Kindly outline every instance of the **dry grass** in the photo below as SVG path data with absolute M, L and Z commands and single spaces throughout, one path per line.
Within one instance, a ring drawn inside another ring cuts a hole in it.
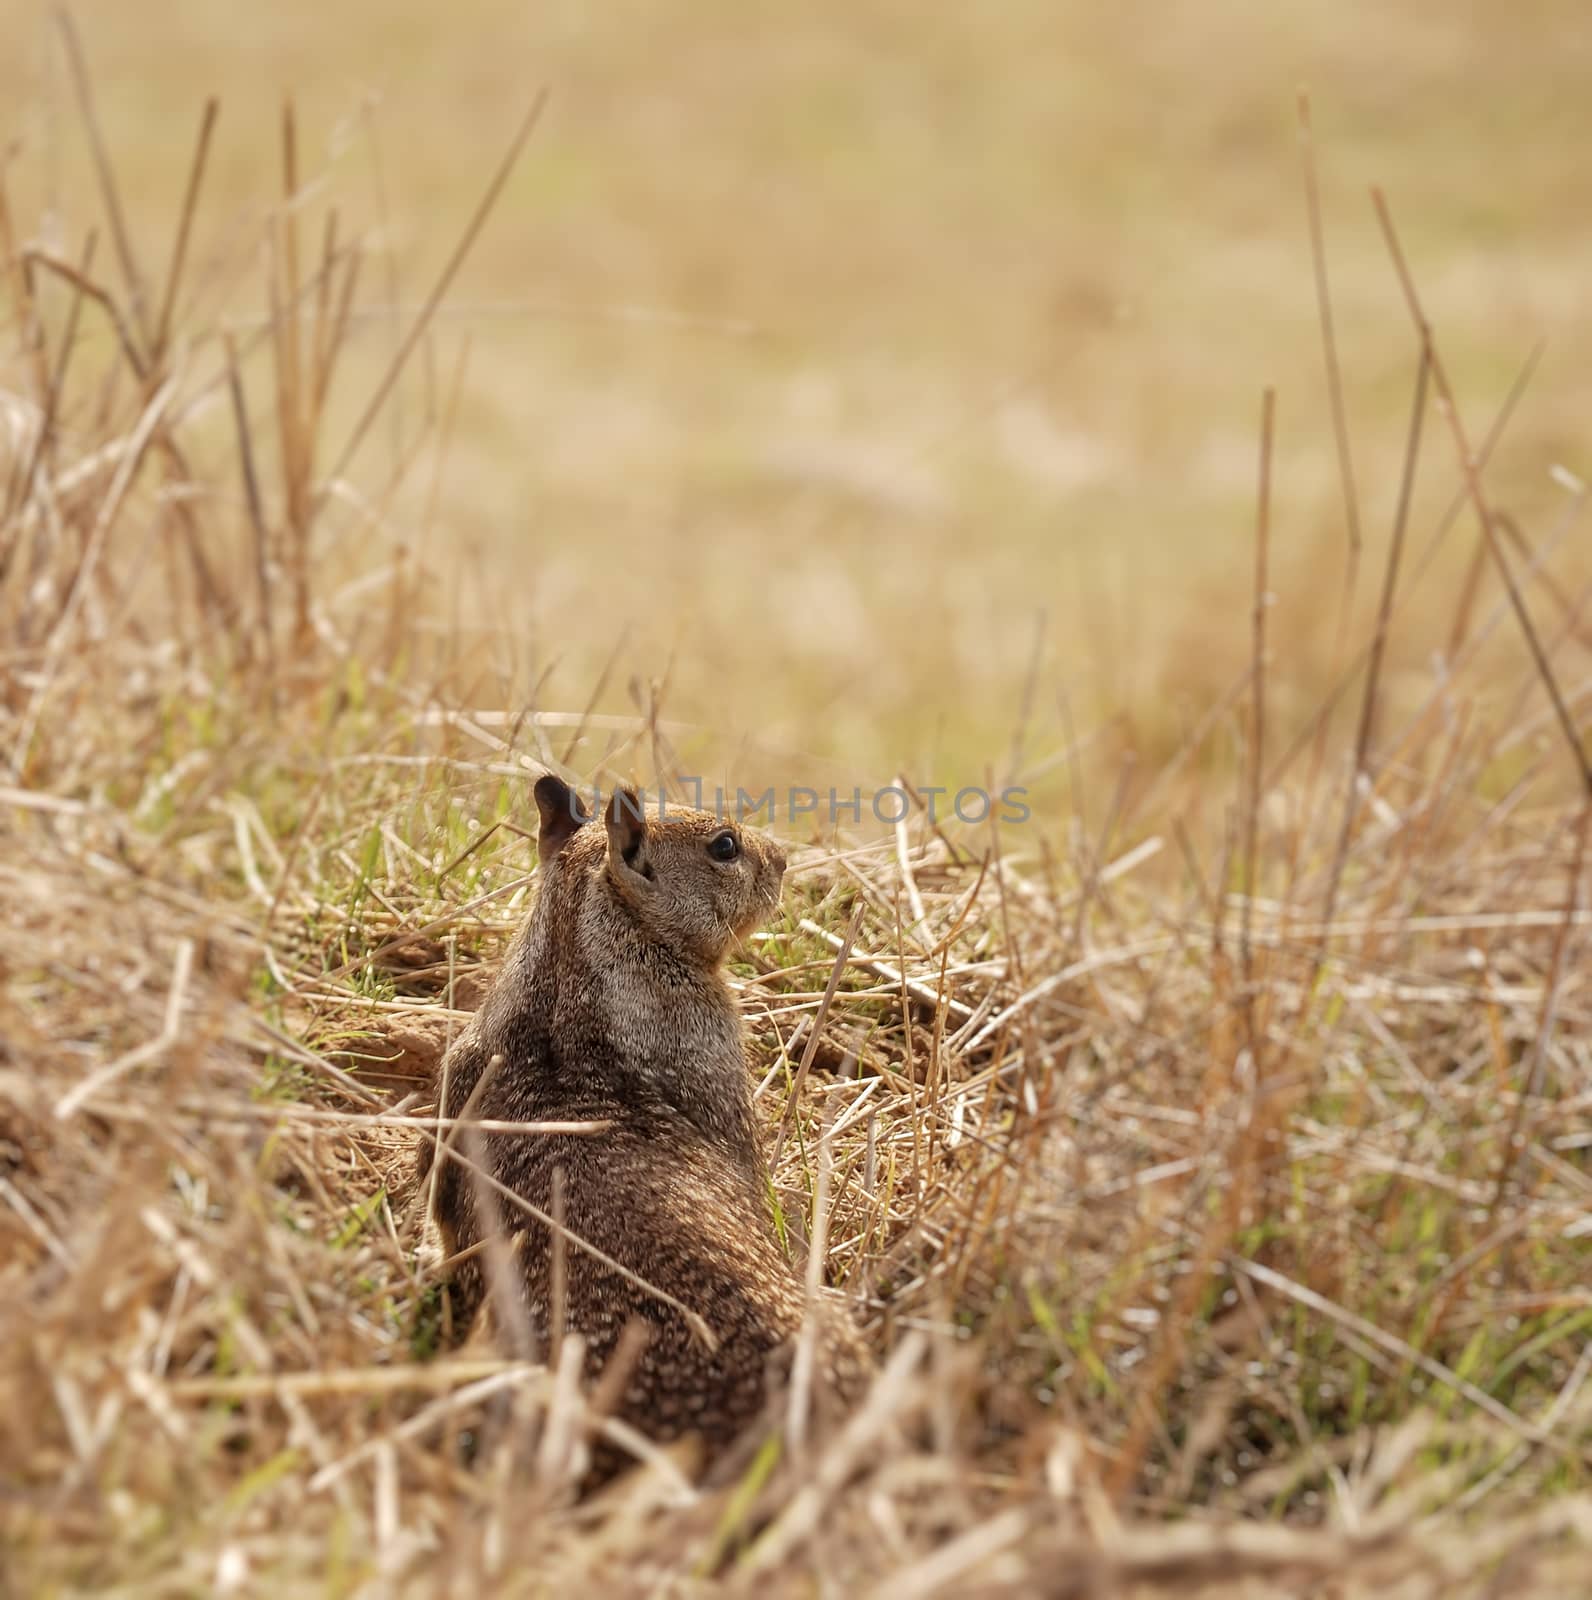
M 175 243 L 159 276 L 122 270 L 110 188 L 93 248 L 56 249 L 15 205 L 0 214 L 7 308 L 0 522 L 0 1305 L 0 1519 L 5 1581 L 24 1594 L 624 1592 L 1470 1595 L 1574 1592 L 1592 1559 L 1592 1167 L 1592 999 L 1587 990 L 1586 802 L 1580 594 L 1548 563 L 1557 530 L 1526 540 L 1445 431 L 1484 429 L 1448 392 L 1444 347 L 1414 339 L 1394 476 L 1442 490 L 1402 495 L 1391 536 L 1366 512 L 1363 587 L 1323 685 L 1298 686 L 1269 595 L 1288 486 L 1264 406 L 1254 596 L 1223 602 L 1224 684 L 1160 760 L 1126 763 L 1111 730 L 1050 740 L 1035 673 L 1015 729 L 984 750 L 994 776 L 1066 800 L 1025 827 L 902 826 L 804 842 L 783 916 L 739 961 L 782 1224 L 796 1255 L 812 1237 L 882 1359 L 882 1377 L 840 1435 L 766 1453 L 732 1489 L 693 1492 L 659 1462 L 599 1504 L 571 1505 L 583 1404 L 564 1373 L 443 1348 L 441 1298 L 410 1177 L 426 1075 L 525 907 L 535 855 L 521 830 L 524 778 L 547 764 L 668 783 L 692 768 L 759 784 L 801 759 L 671 724 L 671 684 L 610 674 L 557 701 L 512 634 L 463 626 L 418 557 L 448 478 L 467 376 L 420 314 L 377 361 L 346 336 L 371 287 L 354 233 L 309 226 L 295 123 L 283 120 L 281 204 L 233 251 L 267 318 L 258 331 L 211 309 Z M 1441 609 L 1419 587 L 1444 500 L 1455 495 L 1491 566 Z M 392 474 L 356 463 L 398 394 L 411 406 Z M 1389 667 L 1406 630 L 1446 645 L 1442 671 L 1419 683 Z M 1340 579 L 1310 601 L 1335 619 Z
M 1246 586 L 1257 394 L 1278 387 L 1277 630 L 1288 647 L 1278 712 L 1311 707 L 1332 683 L 1336 609 L 1346 531 L 1320 359 L 1294 116 L 1296 85 L 1312 89 L 1349 432 L 1367 538 L 1381 535 L 1395 495 L 1414 344 L 1365 190 L 1388 189 L 1461 396 L 1479 427 L 1541 339 L 1547 345 L 1488 478 L 1534 543 L 1563 511 L 1551 463 L 1592 478 L 1582 418 L 1592 407 L 1592 302 L 1584 292 L 1592 171 L 1583 159 L 1592 41 L 1579 0 L 1471 0 L 1462 7 L 1380 0 L 1293 6 L 1257 26 L 1248 0 L 1214 0 L 1170 16 L 1063 0 L 1003 0 L 1000 11 L 859 0 L 764 17 L 728 0 L 625 0 L 506 13 L 494 0 L 291 0 L 244 23 L 224 0 L 172 0 L 155 19 L 117 0 L 78 0 L 136 258 L 159 277 L 204 96 L 222 99 L 183 313 L 254 327 L 269 303 L 240 256 L 281 184 L 276 125 L 285 91 L 297 101 L 306 261 L 332 206 L 365 255 L 330 438 L 338 443 L 475 202 L 474 170 L 501 147 L 537 84 L 553 92 L 544 123 L 436 325 L 435 361 L 418 364 L 356 464 L 368 491 L 382 483 L 468 349 L 446 486 L 429 526 L 417 511 L 396 528 L 431 572 L 440 614 L 513 639 L 512 670 L 578 707 L 623 632 L 619 677 L 670 672 L 672 713 L 714 728 L 724 769 L 747 779 L 740 738 L 802 753 L 783 778 L 810 782 L 819 757 L 845 782 L 879 782 L 904 763 L 944 781 L 974 782 L 1015 715 L 1035 648 L 1047 684 L 1065 683 L 1080 733 L 1108 720 L 1148 767 L 1165 759 L 1243 664 L 1231 596 Z M 0 75 L 5 137 L 24 141 L 6 176 L 19 213 L 67 255 L 80 249 L 95 181 L 49 0 L 19 0 Z M 1462 525 L 1433 558 L 1419 602 L 1447 622 L 1475 541 Z M 1443 633 L 1405 621 L 1392 641 L 1392 675 L 1424 679 Z M 1431 526 L 1454 485 L 1450 470 L 1422 476 L 1417 529 Z M 1554 557 L 1563 582 L 1592 576 L 1582 540 Z M 1062 738 L 1048 687 L 1034 711 L 1047 740 Z

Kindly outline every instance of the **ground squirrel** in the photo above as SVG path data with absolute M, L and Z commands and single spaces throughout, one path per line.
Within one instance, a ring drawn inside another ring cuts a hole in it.
M 694 1434 L 715 1455 L 763 1411 L 773 1371 L 787 1358 L 806 1311 L 805 1293 L 772 1230 L 767 1169 L 758 1145 L 738 1008 L 719 970 L 728 949 L 776 910 L 786 860 L 769 835 L 699 810 L 649 817 L 633 791 L 617 791 L 597 824 L 562 780 L 547 774 L 536 783 L 541 880 L 535 904 L 484 1004 L 442 1063 L 439 1099 L 444 1116 L 501 1121 L 608 1120 L 610 1130 L 594 1135 L 483 1133 L 469 1141 L 490 1179 L 550 1215 L 559 1170 L 566 1228 L 634 1275 L 627 1277 L 572 1242 L 563 1247 L 563 1324 L 586 1339 L 588 1376 L 598 1375 L 630 1322 L 641 1322 L 648 1336 L 616 1408 L 620 1417 L 659 1442 Z M 480 1251 L 455 1269 L 457 1300 L 471 1309 L 487 1283 L 510 1279 L 524 1297 L 512 1315 L 545 1355 L 559 1299 L 551 1231 L 456 1159 L 447 1158 L 437 1173 L 435 1215 L 449 1255 L 523 1230 L 511 1274 L 486 1272 Z M 819 1317 L 820 1386 L 853 1392 L 867 1369 L 860 1342 L 843 1317 L 826 1307 Z M 692 1309 L 712 1332 L 712 1348 L 671 1300 Z

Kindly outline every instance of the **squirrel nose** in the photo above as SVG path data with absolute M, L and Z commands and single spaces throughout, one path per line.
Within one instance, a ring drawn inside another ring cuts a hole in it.
M 772 865 L 776 873 L 782 875 L 786 868 L 786 857 L 777 845 L 772 848 L 771 857 Z

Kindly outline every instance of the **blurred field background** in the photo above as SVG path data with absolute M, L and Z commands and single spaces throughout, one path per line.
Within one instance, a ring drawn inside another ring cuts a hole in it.
M 0 78 L 0 1595 L 508 1593 L 1443 1597 L 1583 1593 L 1592 1533 L 1592 1002 L 1588 1002 L 1587 473 L 1592 32 L 1572 4 L 1147 8 L 822 6 L 74 6 L 11 3 Z M 692 774 L 741 786 L 1026 785 L 1031 826 L 789 824 L 785 909 L 733 961 L 787 1241 L 850 1305 L 884 1375 L 834 1439 L 802 1440 L 799 1405 L 742 1481 L 695 1490 L 655 1461 L 609 1502 L 573 1505 L 590 1415 L 575 1375 L 452 1344 L 414 1168 L 442 1051 L 482 994 L 535 886 L 526 779 L 550 766 L 581 780 Z M 1420 450 L 1408 451 L 1420 342 L 1368 195 L 1384 190 L 1480 475 L 1467 495 L 1436 364 L 1423 364 Z M 1346 433 L 1330 407 L 1298 109 L 1308 86 Z M 1419 466 L 1384 654 L 1377 617 L 1406 460 Z M 1480 482 L 1528 631 L 1479 538 Z M 1276 394 L 1266 519 L 1260 516 L 1262 392 Z M 499 168 L 540 87 L 551 96 L 516 164 Z
M 1575 3 L 1238 6 L 1100 8 L 1012 1 L 994 11 L 878 3 L 797 9 L 721 5 L 276 7 L 255 11 L 185 0 L 158 15 L 92 0 L 78 11 L 138 255 L 163 263 L 202 98 L 223 102 L 193 261 L 216 264 L 281 191 L 277 130 L 284 95 L 297 106 L 308 239 L 331 204 L 367 250 L 353 358 L 379 366 L 434 276 L 533 89 L 551 88 L 549 111 L 434 328 L 434 389 L 443 391 L 470 346 L 444 486 L 423 557 L 463 625 L 507 629 L 517 678 L 578 701 L 621 640 L 616 696 L 630 671 L 671 682 L 669 711 L 715 730 L 706 759 L 734 766 L 744 738 L 787 757 L 780 775 L 883 782 L 899 767 L 971 782 L 1007 743 L 1037 651 L 1036 741 L 1061 748 L 1057 701 L 1149 760 L 1166 756 L 1243 670 L 1261 388 L 1278 388 L 1274 550 L 1277 717 L 1312 710 L 1327 682 L 1348 538 L 1323 374 L 1294 105 L 1300 85 L 1313 97 L 1331 279 L 1366 554 L 1359 619 L 1370 617 L 1402 453 L 1417 344 L 1366 195 L 1384 185 L 1473 434 L 1482 434 L 1537 342 L 1546 349 L 1488 478 L 1535 544 L 1568 502 L 1549 466 L 1585 475 L 1592 308 L 1585 286 L 1592 175 L 1583 159 L 1592 38 Z M 91 172 L 49 6 L 11 2 L 1 77 L 18 210 L 36 201 L 72 250 L 90 219 Z M 1478 535 L 1467 511 L 1409 604 L 1390 666 L 1426 682 Z M 1417 549 L 1460 480 L 1448 440 L 1433 432 L 1410 538 Z M 426 405 L 413 375 L 358 466 L 379 478 Z M 198 281 L 208 306 L 241 323 L 264 314 L 257 275 Z M 1584 541 L 1571 539 L 1553 571 L 1585 573 Z

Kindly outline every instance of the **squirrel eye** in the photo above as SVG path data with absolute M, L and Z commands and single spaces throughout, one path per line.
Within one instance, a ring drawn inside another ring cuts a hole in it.
M 709 854 L 715 861 L 727 863 L 736 860 L 741 852 L 740 844 L 733 832 L 725 831 L 716 835 L 708 842 L 707 849 Z

